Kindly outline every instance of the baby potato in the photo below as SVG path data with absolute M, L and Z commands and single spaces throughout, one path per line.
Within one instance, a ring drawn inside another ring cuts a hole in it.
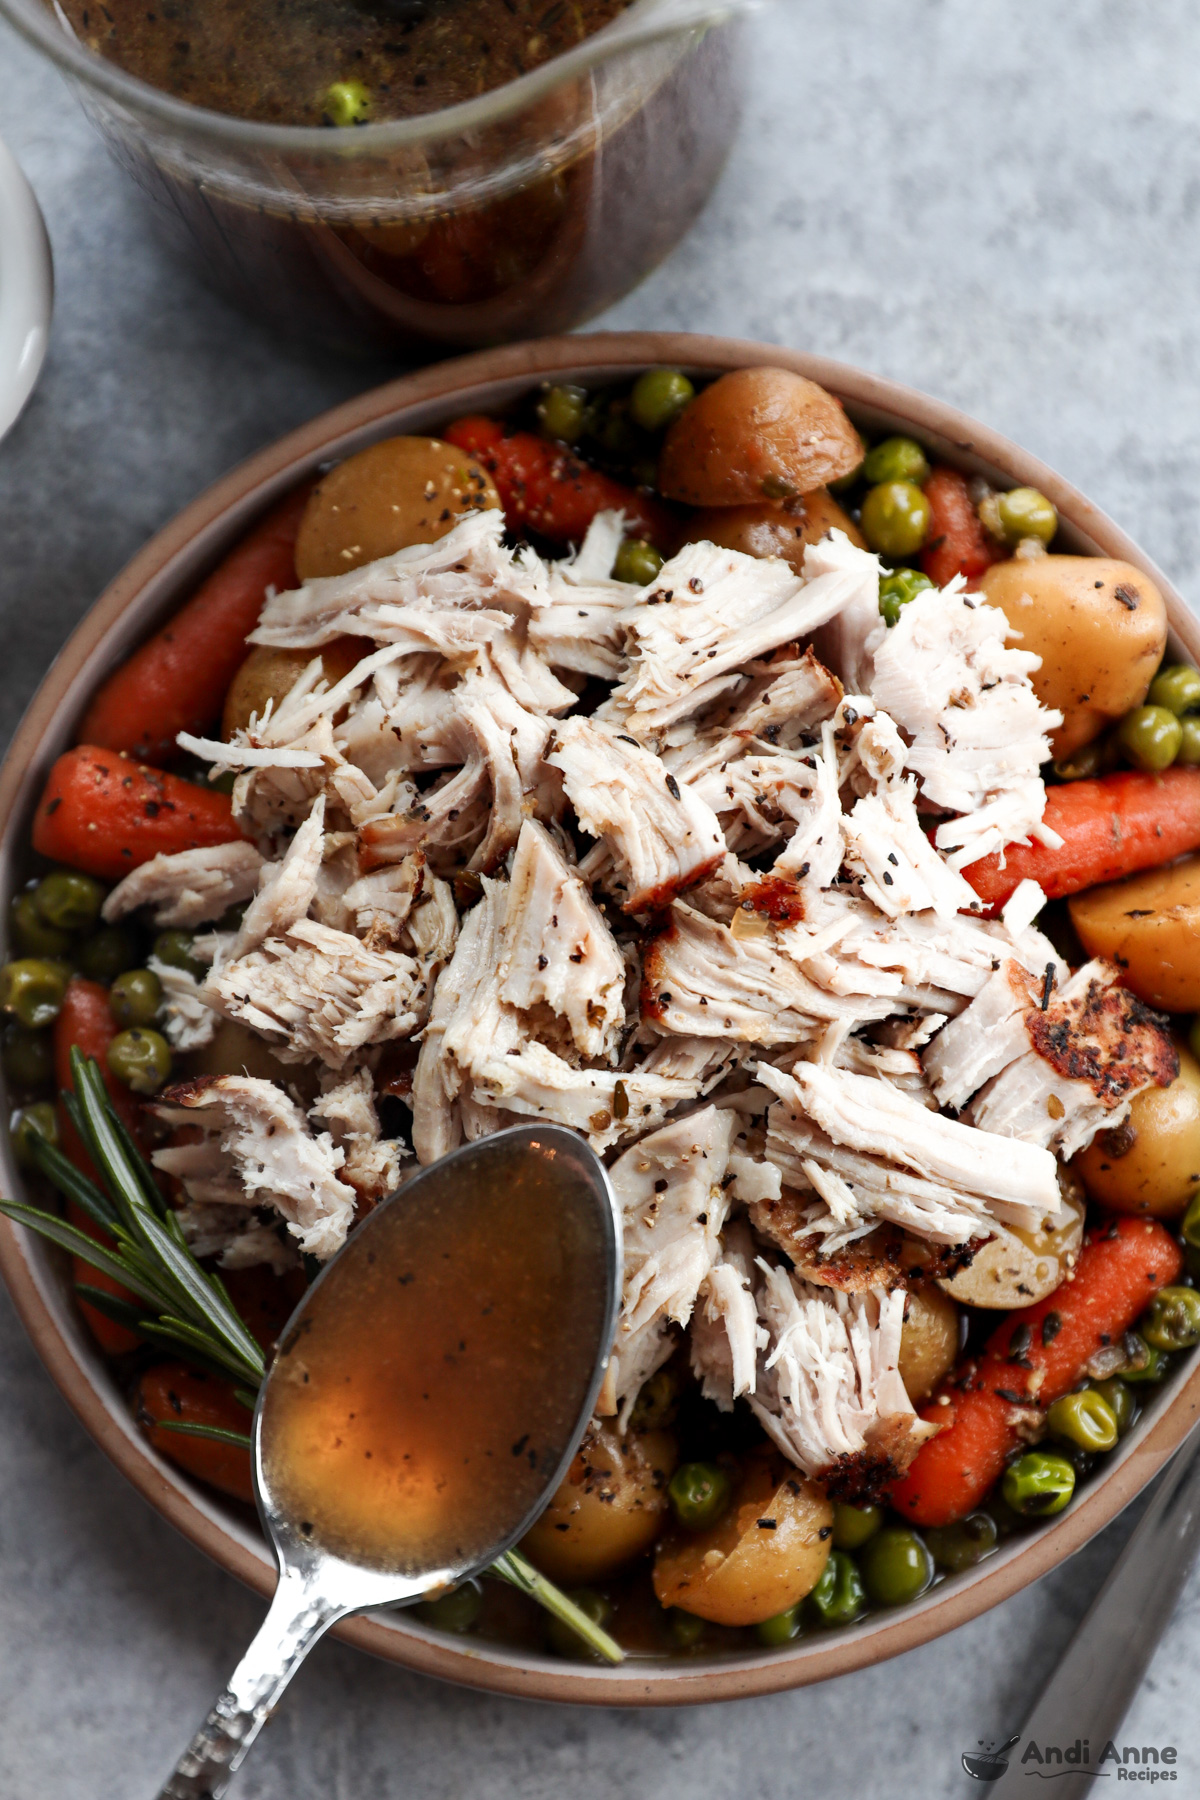
M 667 1485 L 679 1458 L 673 1435 L 663 1430 L 621 1434 L 614 1421 L 591 1427 L 565 1478 L 546 1509 L 522 1540 L 522 1548 L 533 1563 L 554 1581 L 575 1585 L 605 1578 L 646 1552 L 659 1534 L 669 1507 Z
M 728 1512 L 717 1525 L 705 1532 L 689 1533 L 675 1527 L 666 1537 L 656 1555 L 653 1579 L 658 1601 L 719 1624 L 733 1626 L 752 1625 L 786 1610 L 810 1592 L 824 1570 L 831 1548 L 833 1509 L 821 1486 L 805 1478 L 775 1452 L 764 1450 L 747 1457 Z
M 924 1400 L 953 1366 L 957 1356 L 959 1332 L 959 1313 L 954 1301 L 933 1283 L 910 1289 L 907 1299 L 897 1368 L 910 1399 L 917 1405 Z
M 1101 1134 L 1073 1160 L 1072 1167 L 1083 1181 L 1090 1197 L 1106 1208 L 1123 1213 L 1142 1214 L 1168 1220 L 1180 1217 L 1200 1183 L 1200 1065 L 1187 1049 L 1179 1045 L 1180 1075 L 1166 1088 L 1152 1087 L 1133 1100 L 1127 1122 Z
M 1069 1174 L 1059 1179 L 1071 1217 L 1067 1224 L 1038 1232 L 1026 1228 L 1006 1227 L 978 1251 L 969 1267 L 937 1283 L 944 1293 L 960 1303 L 990 1309 L 1009 1310 L 1035 1304 L 1054 1292 L 1065 1280 L 1077 1256 L 1083 1237 L 1085 1205 L 1078 1178 Z
M 1200 856 L 1192 856 L 1172 865 L 1090 889 L 1067 902 L 1073 925 L 1089 957 L 1107 956 L 1123 970 L 1123 983 L 1148 1004 L 1170 1011 L 1188 1012 L 1200 1010 Z
M 461 451 L 437 439 L 412 436 L 387 439 L 351 456 L 331 470 L 313 490 L 302 520 L 295 550 L 296 571 L 301 582 L 342 573 L 415 544 L 431 544 L 449 532 L 467 512 L 500 507 L 498 494 L 487 471 Z
M 721 377 L 690 402 L 666 433 L 658 465 L 658 485 L 663 496 L 699 507 L 739 506 L 806 495 L 855 469 L 862 460 L 862 443 L 839 402 L 818 385 L 790 371 L 770 367 L 735 370 Z
M 700 511 L 690 519 L 686 542 L 711 541 L 719 546 L 757 557 L 779 557 L 789 562 L 798 572 L 802 569 L 805 549 L 835 528 L 844 532 L 851 542 L 861 548 L 867 547 L 858 528 L 824 487 L 786 502 L 766 502 L 734 507 L 716 507 Z
M 311 660 L 319 655 L 323 665 L 325 678 L 331 686 L 351 670 L 360 659 L 370 653 L 375 646 L 367 640 L 344 636 L 317 650 L 255 646 L 237 671 L 227 692 L 222 717 L 222 734 L 225 741 L 230 740 L 236 730 L 247 727 L 253 714 L 261 717 L 269 699 L 279 704 Z
M 1015 647 L 1040 655 L 1043 666 L 1030 677 L 1037 696 L 1044 705 L 1062 712 L 1064 721 L 1051 738 L 1053 756 L 1059 760 L 1075 752 L 1134 707 L 1142 704 L 1165 649 L 1167 626 L 1165 604 L 1155 584 L 1133 565 L 1112 559 L 1062 555 L 1049 555 L 1028 560 L 1017 558 L 993 564 L 982 576 L 981 587 L 988 602 L 1000 608 L 1021 635 Z

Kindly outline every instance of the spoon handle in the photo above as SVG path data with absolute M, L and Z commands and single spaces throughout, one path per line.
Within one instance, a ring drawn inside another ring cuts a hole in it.
M 263 1624 L 159 1796 L 159 1800 L 216 1800 L 223 1794 L 282 1693 L 310 1649 L 345 1610 L 314 1592 L 302 1576 L 284 1569 Z
M 1167 1626 L 1200 1547 L 1200 1438 L 1190 1437 L 1161 1477 L 1158 1490 L 1079 1627 L 1027 1722 L 1022 1735 L 1034 1745 L 1088 1745 L 1088 1763 L 1062 1764 L 1075 1778 L 1068 1789 L 1074 1800 L 1081 1800 L 1091 1788 L 1106 1742 L 1116 1735 Z M 1029 1791 L 1029 1775 L 1038 1773 L 1036 1759 L 1030 1756 L 1030 1768 L 1014 1761 L 990 1792 L 993 1800 L 1010 1800 Z

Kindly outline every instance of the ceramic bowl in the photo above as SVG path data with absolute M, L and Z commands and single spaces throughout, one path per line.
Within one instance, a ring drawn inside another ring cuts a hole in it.
M 913 432 L 942 459 L 1005 486 L 1031 484 L 1051 496 L 1059 511 L 1065 548 L 1127 559 L 1145 570 L 1166 593 L 1176 653 L 1200 661 L 1200 626 L 1158 570 L 1104 514 L 1063 479 L 1008 441 L 939 401 L 838 363 L 756 343 L 675 333 L 628 333 L 546 339 L 466 357 L 405 377 L 327 413 L 258 454 L 206 492 L 156 535 L 108 587 L 65 645 L 31 705 L 0 772 L 0 874 L 5 899 L 26 863 L 30 815 L 50 765 L 69 742 L 87 699 L 102 677 L 175 608 L 266 507 L 322 464 L 395 432 L 432 432 L 458 413 L 502 407 L 545 378 L 595 384 L 626 377 L 648 365 L 669 364 L 708 377 L 737 366 L 780 363 L 828 387 L 868 432 Z M 1192 1356 L 1154 1398 L 1136 1427 L 1064 1514 L 1007 1543 L 975 1570 L 944 1580 L 913 1605 L 873 1615 L 860 1625 L 808 1636 L 787 1647 L 722 1657 L 630 1661 L 614 1670 L 437 1634 L 404 1615 L 361 1617 L 337 1628 L 344 1639 L 403 1666 L 483 1689 L 537 1699 L 620 1706 L 696 1703 L 759 1694 L 806 1684 L 872 1664 L 934 1638 L 1006 1599 L 1078 1549 L 1136 1496 L 1180 1443 L 1200 1410 L 1200 1367 Z M 58 1255 L 22 1229 L 0 1219 L 0 1268 L 35 1345 L 58 1387 L 97 1442 L 150 1503 L 225 1569 L 266 1596 L 275 1584 L 273 1561 L 246 1511 L 227 1504 L 155 1454 L 135 1425 L 117 1385 L 79 1320 Z M 4 1192 L 21 1190 L 4 1134 L 0 1133 Z

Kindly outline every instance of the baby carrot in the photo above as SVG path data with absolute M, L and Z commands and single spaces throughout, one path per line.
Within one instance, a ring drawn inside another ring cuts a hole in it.
M 242 836 L 232 817 L 229 797 L 91 744 L 82 744 L 60 757 L 52 770 L 35 816 L 32 841 L 39 854 L 113 882 L 154 856 L 229 842 Z
M 1004 558 L 1008 552 L 990 542 L 970 498 L 967 481 L 959 472 L 943 466 L 935 467 L 924 486 L 924 492 L 931 509 L 931 518 L 922 560 L 923 571 L 936 586 L 943 587 L 956 575 L 964 574 L 972 586 L 992 563 Z
M 73 1045 L 98 1062 L 113 1103 L 129 1130 L 136 1132 L 139 1108 L 132 1094 L 108 1070 L 106 1059 L 107 1048 L 117 1030 L 109 1005 L 108 991 L 99 984 L 76 976 L 70 982 L 54 1027 L 55 1072 L 60 1089 L 72 1087 L 70 1052 Z M 110 1355 L 122 1354 L 137 1347 L 143 1340 L 80 1297 L 81 1314 L 99 1345 Z M 61 1102 L 58 1106 L 59 1139 L 62 1150 L 81 1171 L 95 1182 L 97 1173 Z M 80 1257 L 72 1258 L 74 1281 L 95 1287 L 136 1305 L 134 1297 L 113 1278 Z M 99 1243 L 110 1243 L 108 1237 L 84 1211 L 72 1203 L 68 1207 L 69 1221 Z
M 234 1444 L 160 1428 L 164 1423 L 207 1426 L 249 1436 L 253 1414 L 236 1399 L 231 1383 L 178 1363 L 163 1363 L 152 1368 L 140 1377 L 136 1392 L 136 1416 L 156 1449 L 194 1476 L 236 1498 L 253 1503 L 254 1497 L 249 1450 Z
M 679 535 L 678 521 L 658 502 L 588 466 L 568 450 L 525 431 L 506 435 L 500 422 L 480 415 L 458 419 L 443 435 L 446 440 L 474 456 L 492 475 L 510 526 L 527 526 L 555 542 L 581 542 L 596 513 L 606 510 L 623 510 L 628 536 L 645 538 L 665 554 L 674 549 Z
M 247 651 L 244 638 L 255 627 L 269 587 L 282 591 L 295 587 L 294 546 L 309 493 L 307 486 L 282 502 L 231 552 L 169 623 L 114 672 L 96 694 L 80 728 L 80 740 L 111 750 L 124 750 L 162 764 L 177 756 L 176 737 L 181 730 L 199 733 L 219 718 L 226 692 Z
M 1085 1374 L 1089 1359 L 1132 1327 L 1158 1289 L 1177 1279 L 1183 1264 L 1179 1246 L 1160 1223 L 1132 1217 L 1110 1217 L 1086 1239 L 1072 1276 L 1043 1302 L 1008 1315 L 989 1340 L 982 1356 L 963 1365 L 920 1411 L 921 1417 L 944 1428 L 922 1448 L 889 1497 L 893 1506 L 919 1526 L 938 1526 L 960 1519 L 976 1508 L 999 1478 L 1012 1451 L 1040 1433 L 1043 1409 L 1074 1387 Z
M 1004 853 L 989 855 L 962 871 L 975 892 L 993 908 L 1001 907 L 1024 878 L 1035 879 L 1050 899 L 1074 894 L 1092 886 L 1161 865 L 1200 846 L 1200 768 L 1174 767 L 1158 775 L 1125 770 L 1096 779 L 1065 783 L 1048 789 L 1043 822 L 1064 839 L 1058 850 L 1038 843 L 1008 846 Z

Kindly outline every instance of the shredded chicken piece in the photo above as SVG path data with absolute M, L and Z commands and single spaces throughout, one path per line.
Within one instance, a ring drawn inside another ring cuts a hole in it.
M 1028 677 L 1041 663 L 1033 653 L 1005 646 L 1013 631 L 1003 613 L 970 594 L 952 589 L 923 591 L 901 609 L 899 621 L 874 648 L 871 694 L 911 738 L 905 765 L 920 777 L 924 800 L 961 816 L 939 824 L 934 841 L 952 869 L 959 869 L 1012 843 L 1036 840 L 1056 847 L 1061 841 L 1042 821 L 1046 798 L 1039 768 L 1050 757 L 1049 735 L 1062 721 L 1062 715 L 1040 706 Z
M 237 842 L 154 857 L 126 876 L 105 899 L 101 916 L 110 923 L 141 907 L 154 907 L 154 923 L 162 928 L 191 928 L 213 920 L 254 893 L 264 861 L 259 853 L 249 842 Z
M 521 830 L 512 867 L 506 922 L 504 958 L 500 971 L 500 996 L 506 1003 L 527 1012 L 543 1004 L 567 1022 L 576 1051 L 587 1057 L 615 1059 L 624 1018 L 625 962 L 608 926 L 576 870 L 569 866 L 543 826 L 527 819 Z
M 420 1024 L 427 985 L 414 959 L 395 952 L 371 951 L 355 937 L 309 920 L 300 920 L 284 935 L 267 939 L 257 950 L 231 960 L 209 976 L 203 990 L 204 999 L 224 1016 L 242 1023 L 269 1040 L 283 1061 L 321 1060 L 327 1067 L 340 1070 L 355 1051 L 411 1034 Z
M 163 996 L 161 1020 L 162 1029 L 173 1049 L 181 1053 L 195 1051 L 211 1043 L 215 1032 L 218 1016 L 204 1000 L 199 982 L 189 970 L 166 964 L 153 955 L 147 959 L 147 967 L 159 979 Z
M 239 1204 L 270 1204 L 286 1219 L 301 1251 L 325 1260 L 340 1248 L 354 1214 L 356 1193 L 338 1174 L 346 1158 L 327 1132 L 314 1136 L 300 1108 L 275 1083 L 259 1078 L 229 1075 L 198 1078 L 165 1090 L 153 1110 L 166 1125 L 202 1128 L 204 1141 L 153 1151 L 153 1164 L 180 1179 L 191 1201 L 213 1204 L 230 1198 Z
M 1066 1160 L 1085 1148 L 1100 1129 L 1115 1127 L 1127 1116 L 1131 1100 L 1153 1085 L 1168 1086 L 1178 1073 L 1180 1061 L 1164 1017 L 1153 1012 L 1120 985 L 1120 970 L 1098 959 L 1083 966 L 1063 986 L 1057 1000 L 1032 1004 L 995 1033 L 996 1043 L 1018 1051 L 987 1084 L 968 1108 L 967 1118 L 983 1132 L 1051 1148 Z
M 636 913 L 661 908 L 674 896 L 710 875 L 722 862 L 727 849 L 715 814 L 691 788 L 682 788 L 657 758 L 625 734 L 578 716 L 559 726 L 547 760 L 562 771 L 567 793 L 583 828 L 604 842 L 616 859 L 618 873 L 612 883 L 626 911 Z
M 702 1284 L 720 1254 L 720 1235 L 729 1208 L 722 1184 L 737 1120 L 711 1105 L 642 1139 L 615 1162 L 609 1176 L 624 1217 L 624 1287 L 616 1340 L 610 1364 L 611 1391 L 622 1406 L 623 1424 L 643 1383 L 668 1359 L 675 1345 L 671 1325 L 686 1326 Z
M 748 1402 L 770 1439 L 804 1474 L 820 1478 L 834 1497 L 863 1500 L 879 1498 L 939 1427 L 918 1419 L 897 1369 L 906 1295 L 901 1291 L 848 1294 L 807 1284 L 793 1273 L 758 1259 L 757 1314 L 769 1340 L 759 1356 L 756 1386 Z
M 727 1224 L 722 1234 L 720 1252 L 700 1286 L 697 1305 L 689 1329 L 691 1369 L 701 1384 L 702 1394 L 724 1411 L 731 1411 L 734 1400 L 755 1391 L 757 1358 L 768 1342 L 767 1329 L 759 1324 L 754 1292 L 755 1256 L 752 1234 L 744 1221 L 735 1218 Z
M 389 864 L 354 880 L 342 895 L 342 908 L 356 933 L 371 950 L 395 949 L 401 946 L 412 911 L 423 890 L 426 868 L 424 855 L 418 851 L 404 857 L 399 864 Z M 335 923 L 328 918 L 322 922 Z
M 745 665 L 782 645 L 805 640 L 861 590 L 878 583 L 877 559 L 851 545 L 842 533 L 836 532 L 806 552 L 803 578 L 780 559 L 759 560 L 706 543 L 689 544 L 661 569 L 654 586 L 624 617 L 628 671 L 604 706 L 603 714 L 640 738 L 651 736 L 706 707 L 737 684 Z
M 231 1204 L 208 1204 L 201 1202 L 188 1202 L 176 1210 L 175 1216 L 188 1247 L 197 1258 L 215 1257 L 220 1267 L 229 1270 L 265 1265 L 279 1276 L 301 1265 L 300 1253 L 294 1244 L 281 1236 L 279 1227 L 263 1220 L 255 1209 Z
M 808 1042 L 825 1023 L 843 1019 L 851 1025 L 886 1017 L 894 1008 L 893 998 L 843 997 L 815 984 L 787 952 L 787 933 L 741 938 L 724 925 L 677 901 L 664 928 L 648 945 L 643 958 L 642 1017 L 661 1032 L 746 1040 L 766 1045 Z
M 399 1186 L 402 1148 L 396 1141 L 382 1139 L 370 1070 L 363 1066 L 344 1079 L 326 1078 L 321 1096 L 309 1109 L 308 1118 L 329 1132 L 335 1145 L 345 1156 L 340 1178 L 352 1186 L 360 1202 L 372 1206 L 387 1198 Z

